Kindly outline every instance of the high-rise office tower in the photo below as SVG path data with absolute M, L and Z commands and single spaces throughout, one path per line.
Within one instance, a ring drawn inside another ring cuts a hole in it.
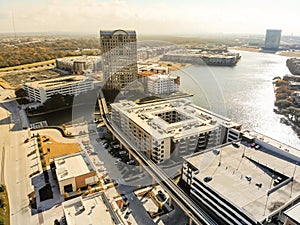
M 100 31 L 100 42 L 102 54 L 103 62 L 103 71 L 105 82 L 105 89 L 121 90 L 129 84 L 138 78 L 137 63 L 137 54 L 136 33 L 135 31 L 115 30 L 113 31 Z
M 279 49 L 281 36 L 281 30 L 273 30 L 269 29 L 266 31 L 265 44 L 264 49 L 266 50 L 277 51 Z

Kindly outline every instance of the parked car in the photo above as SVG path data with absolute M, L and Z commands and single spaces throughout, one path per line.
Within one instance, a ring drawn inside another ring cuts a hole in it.
M 212 180 L 212 177 L 210 176 L 205 177 L 203 180 L 205 181 L 203 182 L 208 182 Z
M 129 165 L 130 165 L 135 163 L 136 162 L 132 159 L 133 160 L 129 160 L 128 162 L 125 163 Z
M 108 143 L 106 143 L 104 144 L 102 145 L 107 149 L 109 147 Z
M 238 143 L 234 142 L 232 142 L 232 145 L 237 148 L 241 147 L 240 146 Z

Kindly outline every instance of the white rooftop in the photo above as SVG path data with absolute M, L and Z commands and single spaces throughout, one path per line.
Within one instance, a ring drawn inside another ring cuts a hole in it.
M 238 149 L 231 144 L 227 144 L 219 148 L 220 153 L 217 155 L 211 150 L 197 154 L 185 159 L 200 171 L 196 176 L 205 185 L 209 187 L 249 214 L 258 221 L 261 221 L 269 215 L 273 213 L 280 207 L 287 206 L 285 205 L 300 195 L 300 168 L 294 164 L 260 150 L 251 147 L 244 142 L 239 144 L 240 146 Z M 280 174 L 289 178 L 294 176 L 293 191 L 291 192 L 292 181 L 270 194 L 268 199 L 267 191 L 274 189 L 274 178 L 272 178 L 272 172 L 268 172 L 266 168 L 274 170 Z M 208 175 L 213 179 L 207 183 L 203 181 Z M 246 175 L 251 177 L 251 183 L 246 179 Z M 261 189 L 256 185 L 262 184 Z M 264 207 L 267 202 L 267 208 Z
M 76 154 L 72 154 L 54 158 L 54 162 L 55 162 L 57 177 L 58 181 L 68 179 L 72 177 L 76 177 L 85 174 L 89 173 L 94 170 L 93 169 L 90 162 L 89 163 L 88 158 L 80 153 L 74 153 Z
M 294 221 L 298 222 L 300 225 L 300 203 L 299 203 L 295 205 L 284 212 L 284 214 Z
M 233 122 L 229 119 L 213 113 L 200 107 L 193 105 L 190 100 L 183 98 L 177 98 L 179 99 L 166 100 L 153 103 L 137 104 L 134 102 L 125 100 L 111 104 L 113 108 L 115 108 L 120 111 L 141 127 L 147 132 L 158 139 L 169 136 L 175 139 L 191 135 L 192 133 L 196 133 L 213 130 L 220 124 L 227 127 L 239 126 L 239 124 Z M 159 114 L 163 114 L 168 112 L 175 112 L 180 114 L 180 120 L 170 123 L 160 117 Z
M 111 218 L 109 211 L 106 210 L 107 208 L 102 200 L 100 195 L 99 195 L 95 197 L 84 198 L 80 197 L 67 201 L 63 203 L 63 208 L 66 219 L 68 225 L 84 225 L 82 224 L 91 225 L 112 225 L 114 224 Z
M 37 89 L 39 88 L 48 89 L 52 89 L 58 87 L 66 86 L 67 85 L 74 84 L 86 81 L 92 78 L 80 75 L 72 75 L 70 76 L 66 76 L 52 79 L 42 80 L 43 81 L 26 82 L 25 85 L 30 86 Z
M 153 75 L 148 77 L 148 79 L 153 81 L 168 80 L 173 80 L 178 78 L 175 76 L 166 75 L 162 74 L 155 74 Z

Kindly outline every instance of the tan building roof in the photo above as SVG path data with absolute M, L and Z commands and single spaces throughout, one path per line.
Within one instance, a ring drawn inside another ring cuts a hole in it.
M 63 203 L 63 208 L 68 225 L 81 225 L 85 224 L 100 225 L 112 225 L 114 224 L 111 218 L 110 213 L 106 210 L 107 208 L 103 201 L 102 200 L 100 195 L 83 199 L 80 197 L 76 198 Z
M 72 177 L 76 177 L 90 172 L 94 170 L 93 169 L 86 156 L 81 154 L 82 153 L 75 153 L 77 154 L 73 154 L 54 158 L 55 166 L 56 166 L 57 176 L 58 181 L 64 180 Z

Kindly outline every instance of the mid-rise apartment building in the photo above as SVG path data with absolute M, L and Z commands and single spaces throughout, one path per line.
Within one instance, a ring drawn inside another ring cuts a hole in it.
M 165 74 L 154 74 L 156 75 L 148 76 L 147 79 L 147 91 L 150 93 L 154 94 L 158 94 L 173 93 L 179 91 L 180 83 L 180 77 L 173 76 Z
M 115 128 L 120 130 L 129 141 L 133 144 L 150 158 L 157 163 L 162 162 L 167 159 L 172 159 L 176 160 L 185 155 L 191 154 L 220 144 L 228 141 L 237 140 L 239 137 L 239 131 L 240 125 L 226 118 L 194 105 L 187 98 L 178 98 L 180 99 L 166 100 L 152 103 L 140 104 L 126 100 L 111 104 L 112 110 L 112 123 Z

